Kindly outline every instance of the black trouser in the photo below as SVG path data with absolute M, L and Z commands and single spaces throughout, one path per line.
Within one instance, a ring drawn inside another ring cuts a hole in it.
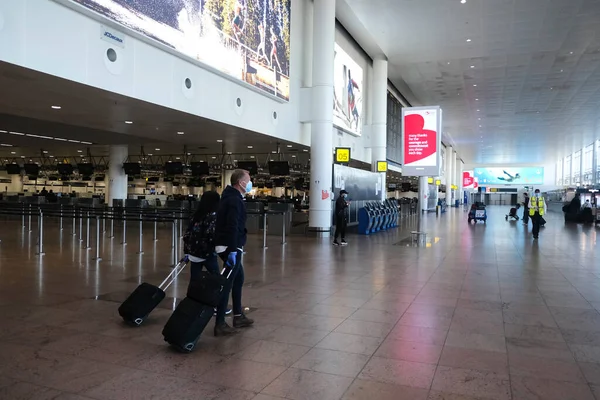
M 538 237 L 542 219 L 542 216 L 538 213 L 540 212 L 535 212 L 535 213 L 531 218 L 533 226 L 532 231 L 534 238 Z
M 233 310 L 234 315 L 240 315 L 243 313 L 242 304 L 242 289 L 245 277 L 244 270 L 242 263 L 242 251 L 237 250 L 236 265 L 233 269 L 231 275 L 227 281 L 227 284 L 223 286 L 221 302 L 217 308 L 216 324 L 218 325 L 225 322 L 225 313 L 226 311 L 230 293 L 232 298 Z M 224 252 L 219 254 L 219 257 L 226 263 L 229 252 Z
M 345 239 L 347 222 L 345 217 L 336 217 L 336 227 L 334 239 L 336 241 L 337 241 L 341 234 L 341 238 L 343 242 Z
M 528 207 L 524 207 L 523 217 L 523 221 L 526 225 L 529 221 L 529 209 Z

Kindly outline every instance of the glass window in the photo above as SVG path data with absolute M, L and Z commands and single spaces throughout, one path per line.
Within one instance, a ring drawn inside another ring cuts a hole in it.
M 558 161 L 556 165 L 556 185 L 558 186 L 562 186 L 563 184 L 563 166 L 564 160 L 562 159 Z
M 581 166 L 582 150 L 575 152 L 572 159 L 572 183 L 576 185 L 580 185 L 581 183 Z
M 591 185 L 593 178 L 593 158 L 594 144 L 590 144 L 583 149 L 583 163 L 582 167 L 583 177 L 583 185 Z
M 563 175 L 564 185 L 570 185 L 571 183 L 571 162 L 572 158 L 571 156 L 567 156 L 564 160 Z

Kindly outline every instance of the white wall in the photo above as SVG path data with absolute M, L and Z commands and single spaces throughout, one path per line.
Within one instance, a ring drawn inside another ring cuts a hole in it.
M 135 32 L 113 25 L 109 20 L 91 18 L 87 9 L 80 7 L 87 15 L 60 4 L 66 0 L 0 0 L 0 60 L 19 65 L 88 85 L 275 137 L 305 145 L 310 145 L 310 125 L 299 122 L 308 100 L 300 88 L 310 86 L 312 62 L 312 2 L 308 0 L 295 0 L 291 2 L 291 31 L 290 102 L 285 103 L 252 89 L 240 82 L 220 76 L 190 59 L 178 57 L 159 44 L 143 38 Z M 372 62 L 342 30 L 336 28 L 336 42 L 363 68 L 364 102 L 363 134 L 359 137 L 334 129 L 334 146 L 352 147 L 352 158 L 371 163 L 370 145 L 371 101 Z M 102 24 L 126 36 L 124 48 L 117 47 L 100 38 Z M 117 61 L 113 63 L 106 61 L 106 51 L 112 47 L 117 53 Z M 184 82 L 186 78 L 192 79 L 192 89 L 185 88 Z M 243 101 L 239 109 L 236 104 L 237 97 Z M 273 119 L 273 111 L 277 111 L 278 119 Z
M 305 9 L 310 0 L 293 0 L 291 15 L 291 60 L 290 103 L 284 103 L 209 71 L 193 61 L 175 56 L 157 45 L 151 45 L 144 39 L 139 39 L 136 33 L 121 27 L 115 30 L 125 34 L 125 48 L 117 47 L 101 39 L 101 25 L 112 26 L 108 20 L 96 20 L 50 0 L 0 0 L 0 60 L 160 105 L 305 145 L 309 145 L 309 135 L 303 134 L 306 130 L 299 121 L 300 88 L 304 72 L 303 36 Z M 107 61 L 106 52 L 110 47 L 117 51 L 117 60 L 114 64 Z M 184 83 L 186 77 L 192 80 L 192 89 L 186 89 Z M 243 101 L 239 109 L 236 104 L 237 97 Z M 272 118 L 274 110 L 278 115 L 277 121 Z

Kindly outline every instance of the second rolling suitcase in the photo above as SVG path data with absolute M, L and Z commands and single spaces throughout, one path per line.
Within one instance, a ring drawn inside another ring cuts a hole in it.
M 184 258 L 176 265 L 164 281 L 158 286 L 150 284 L 144 282 L 137 287 L 120 306 L 118 310 L 119 314 L 123 319 L 127 323 L 134 326 L 140 326 L 147 317 L 165 297 L 165 292 L 185 267 L 188 259 Z
M 184 352 L 191 352 L 198 341 L 200 336 L 212 318 L 214 311 L 213 307 L 198 302 L 186 296 L 178 305 L 169 319 L 162 332 L 165 341 L 178 350 Z

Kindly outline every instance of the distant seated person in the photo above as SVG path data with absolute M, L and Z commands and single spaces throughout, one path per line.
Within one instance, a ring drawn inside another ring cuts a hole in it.
M 587 209 L 585 208 L 589 208 L 591 209 L 592 207 L 590 201 L 591 200 L 586 200 L 582 207 L 582 208 Z

